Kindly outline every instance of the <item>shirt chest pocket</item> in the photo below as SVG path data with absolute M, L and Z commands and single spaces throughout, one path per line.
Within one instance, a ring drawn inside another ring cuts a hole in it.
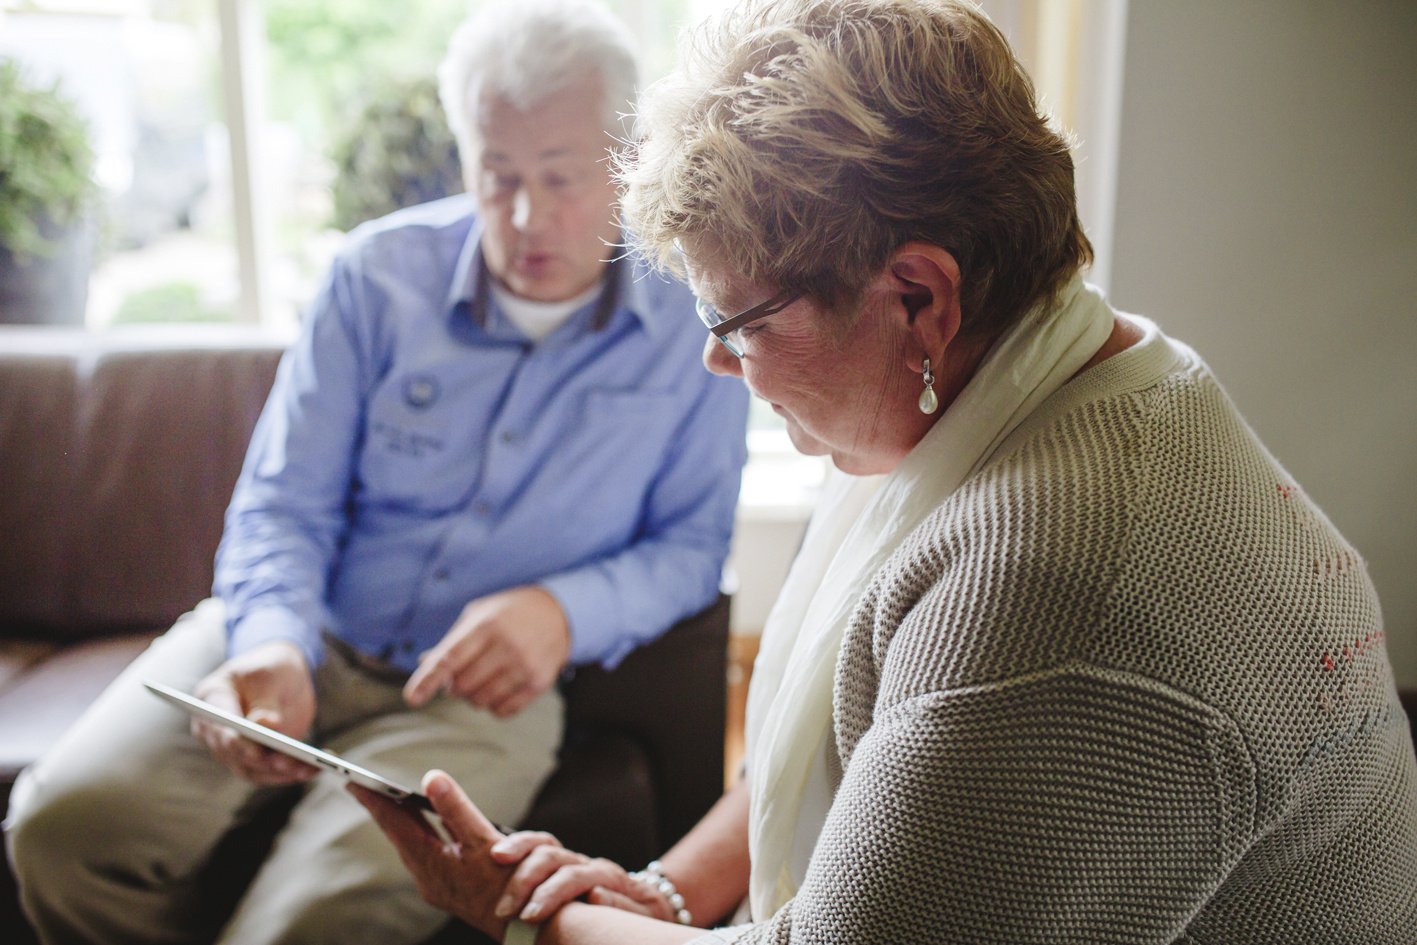
M 670 459 L 669 450 L 686 408 L 681 396 L 673 392 L 592 390 L 583 396 L 579 410 L 568 414 L 574 421 L 558 436 L 553 464 L 561 476 L 588 484 L 588 488 L 615 493 L 618 497 L 643 496 Z
M 428 374 L 402 380 L 391 396 L 377 397 L 370 405 L 358 467 L 358 498 L 361 502 L 418 512 L 439 513 L 458 507 L 479 477 L 483 460 L 481 446 L 484 424 L 475 421 L 477 415 L 459 407 L 457 396 L 445 396 L 435 375 Z

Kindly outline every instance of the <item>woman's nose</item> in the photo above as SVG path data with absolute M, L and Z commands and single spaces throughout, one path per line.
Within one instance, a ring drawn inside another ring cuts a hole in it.
M 706 345 L 703 355 L 703 361 L 707 369 L 713 374 L 727 376 L 742 376 L 741 362 L 717 337 L 710 333 L 706 341 Z

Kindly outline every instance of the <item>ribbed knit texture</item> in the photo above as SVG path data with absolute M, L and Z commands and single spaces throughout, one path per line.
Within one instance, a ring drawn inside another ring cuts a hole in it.
M 1152 330 L 1146 341 L 1074 380 L 1020 428 L 990 466 L 963 486 L 896 553 L 860 603 L 843 646 L 836 678 L 834 728 L 842 768 L 836 799 L 802 890 L 769 921 L 720 932 L 703 940 L 750 943 L 1035 943 L 1244 945 L 1417 944 L 1417 764 L 1384 649 L 1381 612 L 1362 560 L 1254 437 L 1202 363 Z

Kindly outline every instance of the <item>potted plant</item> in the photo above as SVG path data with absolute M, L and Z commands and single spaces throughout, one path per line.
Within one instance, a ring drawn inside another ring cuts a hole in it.
M 386 80 L 352 112 L 352 120 L 336 133 L 331 154 L 337 170 L 332 187 L 334 225 L 342 231 L 401 208 L 463 191 L 457 147 L 440 105 L 436 81 L 429 76 L 408 80 Z
M 56 82 L 47 86 L 30 82 L 17 62 L 0 60 L 0 323 L 82 323 L 94 240 L 90 209 L 94 157 L 85 124 L 73 102 L 61 93 Z

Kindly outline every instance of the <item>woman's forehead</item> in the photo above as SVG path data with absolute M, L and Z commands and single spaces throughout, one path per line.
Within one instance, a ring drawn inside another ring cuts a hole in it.
M 685 266 L 690 288 L 697 296 L 719 303 L 752 304 L 776 293 L 774 287 L 757 285 L 744 278 L 723 270 L 692 261 L 686 258 Z

